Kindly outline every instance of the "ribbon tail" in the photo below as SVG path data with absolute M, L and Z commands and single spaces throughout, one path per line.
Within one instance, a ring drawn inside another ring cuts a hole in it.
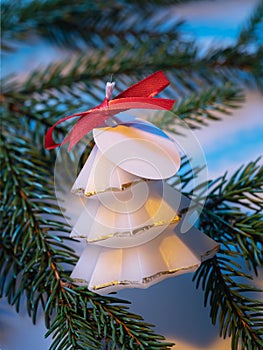
M 63 144 L 69 142 L 69 144 L 68 151 L 69 151 L 86 135 L 93 129 L 100 126 L 103 126 L 103 124 L 107 119 L 116 114 L 116 111 L 111 111 L 111 110 L 107 108 L 108 109 L 94 110 L 80 118 L 74 126 L 63 142 Z
M 154 96 L 167 87 L 170 83 L 163 72 L 161 71 L 157 71 L 149 76 L 133 85 L 115 97 L 113 100 L 116 99 L 131 97 L 152 97 Z
M 58 125 L 69 119 L 73 118 L 74 117 L 80 116 L 84 114 L 86 114 L 86 112 L 82 113 L 76 114 L 74 114 L 61 119 L 62 120 L 57 121 L 53 126 L 49 128 L 45 136 L 44 145 L 46 149 L 50 150 L 60 146 L 65 143 L 65 139 L 62 143 L 55 143 L 54 139 L 53 138 L 53 131 L 56 127 Z

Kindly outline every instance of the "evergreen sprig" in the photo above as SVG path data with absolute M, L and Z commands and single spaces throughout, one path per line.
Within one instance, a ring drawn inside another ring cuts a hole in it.
M 10 304 L 15 305 L 18 312 L 24 295 L 27 299 L 27 311 L 35 323 L 39 309 L 43 309 L 45 313 L 46 327 L 52 324 L 48 335 L 54 332 L 55 339 L 50 349 L 67 349 L 71 347 L 78 349 L 100 349 L 106 341 L 124 347 L 129 345 L 131 349 L 145 349 L 150 345 L 159 349 L 167 349 L 170 343 L 161 342 L 165 338 L 152 332 L 152 326 L 144 322 L 142 318 L 129 312 L 120 299 L 100 297 L 84 288 L 74 286 L 69 277 L 70 271 L 77 261 L 76 255 L 66 242 L 68 239 L 69 227 L 63 219 L 63 214 L 55 202 L 51 176 L 48 165 L 40 160 L 38 151 L 31 146 L 29 140 L 2 135 L 1 141 L 3 172 L 2 176 L 3 212 L 1 226 L 3 230 L 1 238 L 1 275 L 0 286 L 1 296 L 6 295 Z
M 198 93 L 195 93 L 188 97 L 183 99 L 177 103 L 175 105 L 171 112 L 156 113 L 152 120 L 155 125 L 160 126 L 171 132 L 176 132 L 176 124 L 175 120 L 177 116 L 184 121 L 193 129 L 200 128 L 200 126 L 207 126 L 209 120 L 220 120 L 222 114 L 231 114 L 231 110 L 239 107 L 244 100 L 244 95 L 241 89 L 237 89 L 236 85 L 228 84 L 221 86 L 213 86 Z
M 46 336 L 53 335 L 54 341 L 49 350 L 58 349 L 67 349 L 71 347 L 78 349 L 108 349 L 148 349 L 148 348 L 165 350 L 171 347 L 173 343 L 164 342 L 164 337 L 153 333 L 152 328 L 154 326 L 144 322 L 140 316 L 130 313 L 122 300 L 111 297 L 104 298 L 92 293 L 85 287 L 78 287 L 71 285 L 61 295 L 60 301 L 62 305 L 58 310 L 55 318 Z
M 251 283 L 252 276 L 244 272 L 244 267 L 240 265 L 246 262 L 249 269 L 253 268 L 255 273 L 263 267 L 263 203 L 260 197 L 263 191 L 263 167 L 258 160 L 251 162 L 246 166 L 240 168 L 228 179 L 225 175 L 210 183 L 210 188 L 206 203 L 200 218 L 200 229 L 221 244 L 221 250 L 214 258 L 203 263 L 194 276 L 198 288 L 200 284 L 205 292 L 205 305 L 210 305 L 210 315 L 214 325 L 218 320 L 220 327 L 220 335 L 224 337 L 231 336 L 232 340 L 232 350 L 243 349 L 261 349 L 263 345 L 263 334 L 262 330 L 263 320 L 263 303 L 260 299 L 255 299 L 258 293 L 262 293 L 263 291 L 254 287 Z
M 239 46 L 254 43 L 252 42 L 259 44 L 261 41 L 261 45 L 262 45 L 261 38 L 263 27 L 263 1 L 261 0 L 260 0 L 253 13 L 249 20 L 247 22 L 239 33 L 238 42 L 237 42 Z M 253 49 L 252 46 L 251 49 Z
M 145 6 L 142 8 L 141 4 L 134 2 L 132 4 L 127 1 L 111 1 L 106 4 L 101 1 L 88 1 L 78 0 L 74 2 L 57 0 L 54 1 L 46 0 L 45 1 L 15 2 L 8 2 L 3 4 L 3 48 L 8 50 L 12 48 L 7 44 L 11 40 L 22 41 L 32 39 L 33 34 L 40 36 L 51 41 L 60 46 L 83 51 L 89 48 L 104 49 L 108 47 L 118 46 L 122 44 L 126 41 L 132 44 L 138 43 L 148 39 L 160 38 L 165 35 L 173 42 L 177 37 L 177 24 L 165 31 L 161 22 L 159 26 L 156 20 L 154 27 L 151 19 L 155 13 L 151 10 L 152 6 Z M 137 17 L 131 15 L 132 11 L 136 11 Z M 96 31 L 96 35 L 92 34 Z
M 263 266 L 263 216 L 262 212 L 263 208 L 262 194 L 263 190 L 263 167 L 259 164 L 259 160 L 250 163 L 245 167 L 241 167 L 234 173 L 230 179 L 227 179 L 227 174 L 216 180 L 212 181 L 210 185 L 211 189 L 204 209 L 202 215 L 202 221 L 201 228 L 215 239 L 220 235 L 230 244 L 234 244 L 235 250 L 240 253 L 246 260 L 248 267 L 254 269 L 255 273 Z
M 89 21 L 97 21 L 102 13 L 104 13 L 104 20 L 108 17 L 117 19 L 120 14 L 118 7 L 114 2 L 107 9 L 102 6 L 102 2 L 98 2 L 78 0 L 74 2 L 57 0 L 53 1 L 48 0 L 40 1 L 35 0 L 26 2 L 18 1 L 9 1 L 2 4 L 3 21 L 2 26 L 3 30 L 4 48 L 11 49 L 10 40 L 16 42 L 28 40 L 32 38 L 32 34 L 41 36 L 61 45 L 70 45 L 75 46 L 76 35 L 79 37 L 86 32 L 85 40 L 87 37 L 89 27 L 87 28 Z M 121 3 L 119 8 L 122 8 Z
M 210 309 L 210 316 L 214 325 L 218 320 L 220 327 L 220 336 L 226 337 L 231 336 L 231 346 L 232 350 L 236 350 L 240 349 L 245 350 L 249 349 L 258 350 L 262 348 L 263 344 L 263 334 L 262 330 L 263 320 L 262 316 L 263 312 L 263 304 L 261 300 L 256 299 L 256 292 L 262 293 L 262 290 L 254 287 L 249 283 L 242 283 L 242 278 L 247 280 L 250 276 L 245 275 L 242 268 L 237 261 L 241 254 L 235 253 L 231 250 L 221 249 L 215 257 L 203 263 L 196 273 L 194 277 L 196 281 L 197 289 L 201 284 L 204 291 L 205 306 L 209 305 Z
M 152 69 L 170 71 L 179 94 L 184 94 L 213 83 L 224 83 L 228 81 L 235 83 L 241 80 L 248 82 L 253 78 L 261 87 L 263 68 L 261 60 L 262 54 L 261 48 L 254 52 L 247 52 L 238 48 L 215 49 L 210 51 L 205 59 L 197 56 L 197 48 L 192 42 L 188 44 L 179 42 L 171 48 L 169 39 L 162 42 L 158 38 L 145 41 L 134 53 L 134 44 L 124 43 L 120 46 L 103 50 L 97 50 L 90 55 L 81 53 L 70 60 L 69 59 L 48 65 L 45 69 L 33 71 L 26 80 L 22 82 L 6 80 L 3 83 L 3 93 L 9 97 L 13 95 L 11 91 L 16 91 L 17 97 L 26 95 L 50 93 L 66 91 L 70 93 L 80 86 L 82 91 L 84 85 L 87 92 L 91 86 L 91 80 L 113 75 L 117 81 L 121 78 L 121 74 L 130 75 L 133 80 L 146 75 Z
M 6 295 L 10 303 L 15 305 L 19 311 L 21 296 L 26 295 L 28 313 L 35 322 L 39 306 L 44 305 L 56 283 L 55 277 L 58 273 L 58 268 L 63 262 L 62 277 L 68 270 L 67 266 L 76 263 L 76 257 L 73 250 L 64 242 L 69 238 L 63 238 L 63 233 L 69 233 L 69 226 L 64 222 L 62 213 L 54 197 L 53 183 L 47 163 L 43 159 L 39 159 L 39 152 L 31 146 L 29 139 L 8 135 L 8 137 L 1 135 L 1 161 L 2 165 L 1 188 L 3 196 L 3 211 L 1 221 L 2 233 L 1 247 L 2 251 L 1 258 L 1 295 Z

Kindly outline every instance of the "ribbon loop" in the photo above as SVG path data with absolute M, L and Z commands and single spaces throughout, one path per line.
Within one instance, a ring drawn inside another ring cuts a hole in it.
M 53 149 L 65 143 L 69 142 L 69 150 L 85 136 L 90 131 L 94 128 L 99 126 L 106 120 L 114 115 L 132 108 L 143 108 L 161 110 L 159 109 L 169 110 L 171 109 L 175 101 L 170 99 L 158 98 L 153 97 L 169 85 L 169 81 L 162 71 L 158 71 L 128 88 L 111 100 L 109 100 L 114 86 L 113 83 L 106 93 L 106 97 L 102 103 L 90 110 L 68 116 L 61 119 L 54 124 L 47 132 L 45 136 L 45 149 Z M 75 117 L 79 117 L 79 119 L 63 142 L 60 144 L 54 142 L 52 134 L 56 126 L 69 119 L 74 118 Z

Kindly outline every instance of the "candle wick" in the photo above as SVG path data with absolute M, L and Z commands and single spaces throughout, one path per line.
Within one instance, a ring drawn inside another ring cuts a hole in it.
M 110 100 L 113 92 L 113 90 L 115 86 L 115 82 L 107 82 L 106 85 L 106 99 L 109 100 Z

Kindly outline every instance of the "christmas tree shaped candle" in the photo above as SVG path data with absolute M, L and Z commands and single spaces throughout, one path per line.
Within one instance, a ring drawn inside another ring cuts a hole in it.
M 73 116 L 80 116 L 80 119 L 64 142 L 70 142 L 70 148 L 74 146 L 86 132 L 92 129 L 95 145 L 72 187 L 72 193 L 86 197 L 84 207 L 71 231 L 71 237 L 85 240 L 86 246 L 71 276 L 76 283 L 87 285 L 89 289 L 101 293 L 108 293 L 122 288 L 133 287 L 145 288 L 167 277 L 186 272 L 196 270 L 203 260 L 213 256 L 218 248 L 218 244 L 189 224 L 187 230 L 181 228 L 191 213 L 190 200 L 166 183 L 164 180 L 176 174 L 180 166 L 180 156 L 175 141 L 153 124 L 137 118 L 128 118 L 120 112 L 133 108 L 170 109 L 172 105 L 170 100 L 152 98 L 169 83 L 162 72 L 158 72 L 134 85 L 118 96 L 115 102 L 109 103 L 114 84 L 109 82 L 106 87 L 106 98 L 102 104 L 92 110 Z M 46 139 L 51 148 L 56 147 L 51 138 L 52 127 Z

